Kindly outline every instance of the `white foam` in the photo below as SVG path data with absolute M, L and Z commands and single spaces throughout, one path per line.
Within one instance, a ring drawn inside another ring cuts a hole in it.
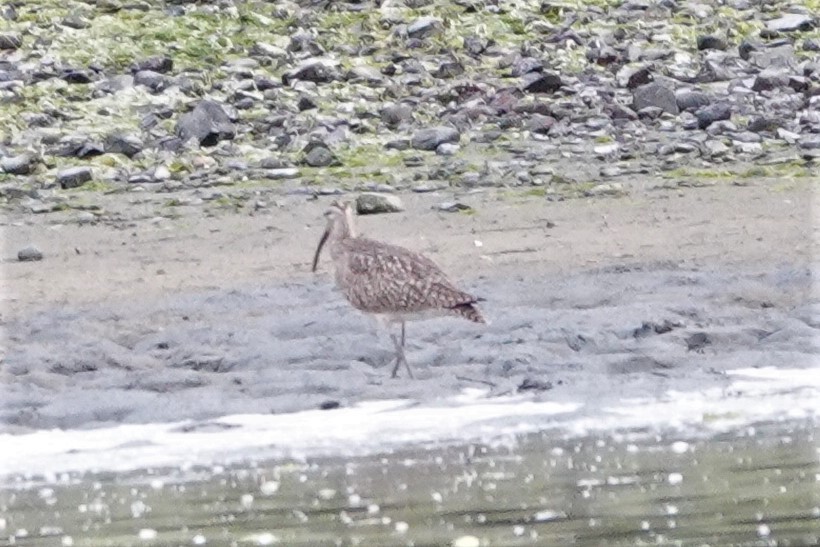
M 473 441 L 509 442 L 516 434 L 558 428 L 568 435 L 584 435 L 594 432 L 643 428 L 715 431 L 766 419 L 812 418 L 820 415 L 820 369 L 787 369 L 768 368 L 731 370 L 732 384 L 727 388 L 716 388 L 695 392 L 668 392 L 661 397 L 625 400 L 614 406 L 599 408 L 594 400 L 568 403 L 531 401 L 527 396 L 486 397 L 484 391 L 473 389 L 438 404 L 419 405 L 405 401 L 368 402 L 330 411 L 315 410 L 275 415 L 232 415 L 208 421 L 211 426 L 198 432 L 193 422 L 127 425 L 89 430 L 49 430 L 20 435 L 0 434 L 0 477 L 16 474 L 53 476 L 67 471 L 124 471 L 153 467 L 225 464 L 251 458 L 301 457 L 327 455 L 359 455 L 384 451 L 414 443 Z

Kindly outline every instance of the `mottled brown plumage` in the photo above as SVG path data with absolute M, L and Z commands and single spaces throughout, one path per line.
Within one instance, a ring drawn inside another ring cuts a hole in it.
M 401 323 L 401 340 L 391 333 L 397 354 L 392 376 L 396 376 L 399 367 L 403 362 L 411 378 L 412 374 L 403 353 L 405 326 L 406 320 L 441 315 L 458 315 L 477 323 L 486 322 L 476 304 L 480 299 L 457 288 L 453 284 L 435 263 L 425 256 L 402 247 L 355 235 L 352 207 L 349 203 L 333 202 L 325 214 L 328 224 L 316 250 L 312 271 L 316 270 L 322 248 L 327 242 L 333 260 L 337 287 L 354 307 L 364 312 L 376 315 L 381 322 Z

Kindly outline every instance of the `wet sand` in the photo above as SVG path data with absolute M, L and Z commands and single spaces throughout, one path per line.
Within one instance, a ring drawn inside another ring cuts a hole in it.
M 808 367 L 817 365 L 818 295 L 812 284 L 814 225 L 811 180 L 784 187 L 767 184 L 643 191 L 622 199 L 598 198 L 551 203 L 531 196 L 486 193 L 458 197 L 476 207 L 477 215 L 439 213 L 430 208 L 452 195 L 407 195 L 405 213 L 359 219 L 362 232 L 429 253 L 466 288 L 486 298 L 483 308 L 493 323 L 485 328 L 459 319 L 438 319 L 409 324 L 407 356 L 419 379 L 389 378 L 390 342 L 368 318 L 350 308 L 332 285 L 327 259 L 318 275 L 309 274 L 309 261 L 321 228 L 321 213 L 329 198 L 290 197 L 270 214 L 203 217 L 192 212 L 176 218 L 131 218 L 114 225 L 79 226 L 67 222 L 51 223 L 43 217 L 8 218 L 4 227 L 4 355 L 0 372 L 0 432 L 198 419 L 238 413 L 278 413 L 378 399 L 439 400 L 469 387 L 485 388 L 495 395 L 523 392 L 537 400 L 606 402 L 676 390 L 689 391 L 728 385 L 725 371 L 742 367 Z M 32 241 L 47 255 L 43 262 L 21 263 L 11 260 L 17 248 Z

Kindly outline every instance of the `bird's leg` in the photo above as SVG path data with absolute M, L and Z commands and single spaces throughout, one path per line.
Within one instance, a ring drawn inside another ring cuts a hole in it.
M 410 378 L 413 379 L 414 377 L 404 354 L 403 348 L 405 340 L 405 322 L 402 320 L 401 327 L 401 336 L 400 340 L 395 336 L 397 335 L 391 333 L 391 338 L 396 349 L 396 361 L 391 376 L 396 379 L 399 367 L 403 362 Z
M 406 321 L 402 320 L 401 325 L 401 344 L 402 350 L 401 354 L 402 356 L 402 360 L 408 373 L 409 378 L 414 379 L 414 376 L 404 355 L 403 349 L 405 344 L 405 322 Z

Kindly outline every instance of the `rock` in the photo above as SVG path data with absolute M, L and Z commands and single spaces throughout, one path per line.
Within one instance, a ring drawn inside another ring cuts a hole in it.
M 444 79 L 449 79 L 457 77 L 461 75 L 466 71 L 464 67 L 459 61 L 445 61 L 440 64 L 437 70 L 433 73 L 434 77 Z
M 325 52 L 324 48 L 317 42 L 312 33 L 300 28 L 290 37 L 290 43 L 288 44 L 287 51 L 294 52 L 306 53 L 310 55 L 323 55 Z
M 22 39 L 20 35 L 16 33 L 0 33 L 0 50 L 16 50 L 22 46 Z
M 545 72 L 541 73 L 535 72 L 531 72 L 523 75 L 523 90 L 532 93 L 553 93 L 561 88 L 563 84 L 561 77 L 557 73 L 551 72 Z
M 709 157 L 714 157 L 714 158 L 722 156 L 728 152 L 729 150 L 728 146 L 722 142 L 718 140 L 711 139 L 704 142 L 704 147 L 706 152 Z
M 389 127 L 396 127 L 402 122 L 412 120 L 413 116 L 413 110 L 409 105 L 402 103 L 389 105 L 381 110 L 380 114 L 382 122 Z
M 763 132 L 767 131 L 772 132 L 777 131 L 780 126 L 780 121 L 775 118 L 764 116 L 757 116 L 750 121 L 747 127 L 748 130 L 754 132 Z
M 129 158 L 131 158 L 142 151 L 145 146 L 138 136 L 134 135 L 128 135 L 120 133 L 112 133 L 105 138 L 104 149 L 106 153 L 115 153 L 122 154 Z
M 805 135 L 799 138 L 798 145 L 801 149 L 808 150 L 820 150 L 820 135 Z
M 791 75 L 788 79 L 788 87 L 797 92 L 804 92 L 809 90 L 811 86 L 811 82 L 809 78 L 803 77 L 804 76 Z
M 797 58 L 792 44 L 785 44 L 777 47 L 771 47 L 749 52 L 748 57 L 749 61 L 761 69 L 772 68 L 791 68 L 797 64 Z
M 120 75 L 115 75 L 100 83 L 100 88 L 106 91 L 113 93 L 127 89 L 128 89 L 134 86 L 134 77 L 129 74 L 122 74 Z
M 627 65 L 618 70 L 615 77 L 618 86 L 630 89 L 634 89 L 640 86 L 645 85 L 653 81 L 651 70 L 649 66 L 631 66 Z
M 704 129 L 708 127 L 713 123 L 717 121 L 730 119 L 732 111 L 730 103 L 725 102 L 720 102 L 698 109 L 695 113 L 697 120 L 699 129 Z
M 760 44 L 757 43 L 748 39 L 743 39 L 738 47 L 738 52 L 741 59 L 745 60 L 749 60 L 752 53 L 759 50 Z
M 697 37 L 697 46 L 698 50 L 726 50 L 728 46 L 726 41 L 721 37 L 714 35 L 702 35 Z
M 384 81 L 384 76 L 379 70 L 374 67 L 366 65 L 357 65 L 349 70 L 345 75 L 345 79 L 350 82 L 366 82 L 370 84 L 378 84 Z
M 752 90 L 757 92 L 773 90 L 778 88 L 785 87 L 789 84 L 789 75 L 784 70 L 776 68 L 768 68 L 761 71 L 757 76 L 752 87 Z
M 598 47 L 590 48 L 586 54 L 587 60 L 601 66 L 608 66 L 618 62 L 622 59 L 620 55 L 613 47 L 603 44 Z
M 488 48 L 490 44 L 488 39 L 472 35 L 465 38 L 464 43 L 464 48 L 469 55 L 476 58 L 483 54 Z
M 93 80 L 91 71 L 78 69 L 71 69 L 62 74 L 62 79 L 68 83 L 73 84 L 87 84 L 92 82 Z
M 679 110 L 674 90 L 661 83 L 655 82 L 641 86 L 634 90 L 633 95 L 633 103 L 632 108 L 638 112 L 648 107 L 654 107 L 671 114 L 678 114 Z
M 319 405 L 319 410 L 329 410 L 336 409 L 341 407 L 341 403 L 336 400 L 324 400 Z M 271 483 L 266 483 L 269 484 Z
M 697 332 L 692 334 L 684 340 L 687 346 L 687 351 L 703 352 L 704 347 L 712 344 L 712 341 L 708 334 L 704 332 Z
M 327 83 L 341 78 L 337 70 L 338 62 L 327 59 L 319 58 L 313 58 L 305 61 L 292 70 L 283 74 L 282 79 L 283 85 L 289 86 L 294 82 L 298 80 L 308 81 L 316 83 Z
M 593 146 L 593 151 L 596 155 L 605 157 L 610 156 L 614 154 L 619 151 L 620 147 L 617 142 L 611 142 L 609 143 L 601 144 Z
M 277 157 L 267 157 L 262 159 L 259 163 L 259 167 L 266 169 L 277 169 L 284 168 L 289 166 L 289 164 L 281 158 Z
M 775 19 L 766 22 L 766 29 L 773 32 L 791 32 L 796 31 L 807 32 L 813 29 L 817 23 L 815 19 L 806 14 L 789 13 Z
M 704 63 L 700 71 L 695 77 L 695 81 L 704 83 L 711 82 L 716 82 L 732 80 L 738 76 L 735 71 L 717 61 L 708 58 Z
M 510 75 L 513 77 L 519 77 L 532 72 L 542 72 L 544 65 L 542 60 L 531 57 L 524 56 L 516 59 L 512 65 Z
M 4 157 L 0 159 L 0 171 L 10 174 L 23 175 L 31 174 L 34 170 L 38 162 L 37 158 L 32 154 L 24 153 L 10 157 Z
M 340 163 L 328 146 L 320 141 L 314 141 L 309 143 L 308 143 L 302 151 L 303 155 L 303 163 L 304 163 L 312 167 L 324 167 L 332 165 L 339 165 Z
M 451 212 L 470 211 L 473 209 L 470 206 L 459 202 L 444 202 L 433 207 L 440 211 L 447 212 Z
M 297 107 L 301 113 L 304 111 L 318 108 L 318 104 L 315 98 L 307 95 L 301 95 L 297 104 Z
M 201 146 L 214 146 L 221 140 L 229 140 L 235 138 L 236 128 L 221 105 L 211 100 L 204 100 L 199 102 L 191 112 L 181 115 L 174 130 L 183 142 L 195 137 Z
M 153 171 L 151 177 L 152 181 L 158 182 L 162 182 L 171 179 L 171 172 L 167 167 L 163 165 L 158 165 Z
M 79 13 L 72 13 L 65 17 L 62 22 L 62 25 L 73 29 L 80 30 L 89 28 L 91 24 L 88 19 Z
M 18 260 L 22 262 L 31 261 L 39 261 L 43 259 L 43 254 L 38 248 L 33 245 L 28 245 L 18 251 L 17 256 Z
M 436 154 L 442 156 L 452 156 L 456 154 L 460 149 L 460 145 L 453 143 L 441 143 L 436 149 Z
M 526 123 L 527 130 L 537 134 L 548 134 L 549 130 L 555 125 L 556 121 L 554 117 L 537 113 L 533 113 Z
M 626 194 L 622 184 L 617 182 L 605 183 L 597 185 L 585 192 L 585 195 L 590 196 L 602 196 L 606 195 L 613 196 L 620 196 Z
M 622 105 L 618 103 L 613 103 L 609 109 L 610 110 L 609 115 L 614 120 L 638 120 L 638 114 L 632 109 L 626 106 Z
M 553 389 L 553 385 L 552 382 L 539 380 L 527 377 L 517 386 L 517 392 L 532 391 L 547 391 Z
M 432 17 L 422 17 L 412 22 L 407 28 L 407 35 L 411 38 L 422 39 L 440 32 L 444 29 L 441 22 L 438 18 Z
M 262 42 L 256 42 L 250 49 L 249 54 L 255 57 L 263 57 L 273 59 L 284 59 L 288 57 L 288 51 L 281 47 L 275 45 Z
M 415 149 L 432 151 L 437 149 L 440 144 L 448 142 L 451 143 L 457 143 L 460 138 L 460 134 L 458 130 L 454 128 L 445 126 L 438 126 L 417 131 L 413 136 L 411 140 L 411 146 Z
M 25 204 L 29 211 L 35 214 L 39 214 L 51 212 L 57 210 L 60 206 L 59 202 L 44 203 L 43 201 L 36 199 L 32 199 Z
M 150 70 L 143 70 L 134 74 L 133 85 L 141 85 L 146 87 L 155 93 L 160 92 L 167 88 L 170 82 L 169 76 Z
M 276 180 L 293 179 L 301 176 L 301 172 L 296 167 L 286 167 L 284 168 L 280 168 L 264 170 L 261 174 L 266 178 L 272 180 Z
M 733 143 L 735 151 L 741 153 L 754 155 L 758 155 L 762 153 L 762 144 L 758 142 L 745 142 L 735 141 Z
M 410 141 L 407 139 L 397 139 L 395 140 L 391 140 L 385 143 L 384 148 L 390 150 L 406 150 L 410 149 Z
M 100 143 L 83 140 L 68 140 L 61 143 L 61 146 L 53 151 L 53 155 L 66 157 L 89 158 L 98 156 L 105 153 L 103 145 Z
M 798 142 L 800 138 L 799 134 L 792 132 L 786 130 L 779 127 L 776 131 L 777 137 L 783 140 L 789 144 L 794 144 Z
M 359 195 L 356 199 L 356 212 L 361 215 L 400 212 L 404 210 L 403 204 L 400 198 L 396 196 L 373 192 L 366 192 Z
M 678 93 L 676 93 L 676 101 L 680 111 L 694 111 L 702 107 L 707 106 L 711 103 L 711 99 L 709 95 L 703 92 L 686 90 Z
M 93 170 L 89 167 L 81 167 L 83 166 L 65 169 L 57 173 L 56 179 L 62 189 L 67 189 L 79 187 L 93 179 Z
M 14 184 L 6 184 L 4 185 L 0 185 L 0 198 L 11 200 L 16 200 L 23 199 L 27 197 L 36 198 L 40 195 L 38 191 L 34 189 L 28 189 L 20 187 Z
M 157 73 L 165 74 L 170 73 L 173 69 L 173 61 L 170 57 L 162 56 L 153 56 L 136 62 L 132 64 L 130 69 L 133 74 L 142 71 L 151 71 Z

